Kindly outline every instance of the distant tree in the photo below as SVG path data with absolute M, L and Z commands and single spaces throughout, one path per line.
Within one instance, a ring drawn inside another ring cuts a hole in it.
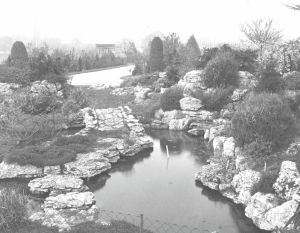
M 24 67 L 28 64 L 28 60 L 29 60 L 27 51 L 25 46 L 23 42 L 19 41 L 15 41 L 11 49 L 11 53 L 10 55 L 11 61 L 13 66 L 15 66 L 19 68 L 23 68 Z
M 300 10 L 300 5 L 296 4 L 292 4 L 294 5 L 286 5 L 287 7 L 293 10 Z
M 82 64 L 82 60 L 80 56 L 78 59 L 78 70 L 81 71 L 82 71 L 82 67 L 83 69 Z
M 155 36 L 156 37 L 164 38 L 165 35 L 163 33 L 159 32 L 153 32 L 151 33 L 146 36 L 145 37 L 142 41 L 141 46 L 143 54 L 145 57 L 149 57 L 150 52 L 150 48 L 152 40 L 153 40 Z
M 273 20 L 268 20 L 258 19 L 249 24 L 247 22 L 246 24 L 242 26 L 241 30 L 250 42 L 252 43 L 258 47 L 261 53 L 265 46 L 274 44 L 280 40 L 282 36 L 281 31 L 274 28 L 273 24 Z
M 126 39 L 127 40 L 123 40 L 120 45 L 123 53 L 125 54 L 127 62 L 131 63 L 136 62 L 137 56 L 138 51 L 137 50 L 134 42 Z
M 169 66 L 177 65 L 179 64 L 181 60 L 179 52 L 183 45 L 182 44 L 179 37 L 176 33 L 170 33 L 168 36 L 164 37 L 163 45 L 164 49 L 164 63 L 166 67 Z
M 150 72 L 161 71 L 165 70 L 164 69 L 163 54 L 163 44 L 162 40 L 159 37 L 155 37 L 152 41 L 151 43 L 149 59 L 150 67 Z
M 186 46 L 185 44 L 184 53 L 184 61 L 187 67 L 188 67 L 191 69 L 196 69 L 198 66 L 200 54 L 201 54 L 200 49 L 194 35 L 192 35 L 188 40 Z

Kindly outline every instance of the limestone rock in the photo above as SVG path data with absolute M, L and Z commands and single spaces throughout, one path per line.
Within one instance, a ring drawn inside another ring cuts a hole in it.
M 169 125 L 165 123 L 164 123 L 161 121 L 157 120 L 154 120 L 150 123 L 149 127 L 153 129 L 168 129 L 169 127 Z
M 92 152 L 84 154 L 78 154 L 76 160 L 65 164 L 64 167 L 63 173 L 68 175 L 72 175 L 83 178 L 94 177 L 92 176 L 98 175 L 110 169 L 111 165 L 106 157 L 104 157 L 102 153 Z
M 42 177 L 43 175 L 42 168 L 39 168 L 32 165 L 26 165 L 22 166 L 17 164 L 13 164 L 7 163 L 4 161 L 0 163 L 0 179 L 17 178 L 31 178 Z
M 223 145 L 227 138 L 222 136 L 218 136 L 214 138 L 213 141 L 213 150 L 214 156 L 219 157 L 217 156 L 222 156 L 223 150 Z
M 204 165 L 203 165 L 198 173 L 196 173 L 195 178 L 195 180 L 200 182 L 205 186 L 211 189 L 215 190 L 219 190 L 219 186 L 221 183 L 222 178 L 223 180 L 223 172 L 222 172 L 224 168 L 220 164 L 210 163 L 212 164 Z
M 202 101 L 196 98 L 190 97 L 185 97 L 180 100 L 180 106 L 182 110 L 189 111 L 196 111 L 200 110 L 203 106 Z
M 162 123 L 167 124 L 169 124 L 170 121 L 174 119 L 180 119 L 184 118 L 184 117 L 183 113 L 179 110 L 173 110 L 171 111 L 165 111 L 163 114 Z
M 245 97 L 248 92 L 248 90 L 246 89 L 235 89 L 233 92 L 232 96 L 231 97 L 231 101 L 235 102 L 242 101 Z
M 147 97 L 148 93 L 150 93 L 152 90 L 149 88 L 142 87 L 140 86 L 136 86 L 134 89 L 135 99 L 135 103 L 138 104 L 143 102 Z
M 191 84 L 195 87 L 203 89 L 207 88 L 206 87 L 204 84 L 203 77 L 201 76 L 202 72 L 202 70 L 193 70 L 195 71 L 191 71 L 185 74 L 185 76 L 178 82 L 178 86 L 186 87 L 184 86 Z
M 169 122 L 169 130 L 184 130 L 188 129 L 189 125 L 191 121 L 190 119 L 184 118 L 182 119 L 174 119 Z
M 224 140 L 223 149 L 223 154 L 221 154 L 225 157 L 234 157 L 235 155 L 235 139 L 232 137 L 228 137 L 230 138 L 226 138 L 225 142 Z
M 88 188 L 84 185 L 83 180 L 77 177 L 66 175 L 48 175 L 46 176 L 41 178 L 37 178 L 30 181 L 28 185 L 30 189 L 31 192 L 37 194 L 42 194 L 51 192 L 60 193 L 77 192 L 86 191 Z
M 206 121 L 210 122 L 217 118 L 217 114 L 216 112 L 212 112 L 204 110 L 201 110 L 197 111 L 182 111 L 185 116 L 195 120 L 198 121 Z
M 286 161 L 282 162 L 281 167 L 278 178 L 277 179 L 273 186 L 274 189 L 277 195 L 282 198 L 286 200 L 291 200 L 294 194 L 300 192 L 300 175 L 295 162 L 289 161 Z
M 224 132 L 225 134 L 225 125 L 217 125 L 219 126 L 215 126 L 210 128 L 209 137 L 209 142 L 211 142 L 214 138 L 223 134 Z
M 188 135 L 198 137 L 203 137 L 205 133 L 205 130 L 200 128 L 194 128 L 187 131 L 187 133 Z
M 239 87 L 242 88 L 251 89 L 255 88 L 258 83 L 258 81 L 255 77 L 255 76 L 250 73 L 246 71 L 239 71 L 240 81 Z
M 0 83 L 0 94 L 6 96 L 12 95 L 14 91 L 21 87 L 19 84 L 9 83 Z
M 234 189 L 237 194 L 238 192 L 237 202 L 242 204 L 247 205 L 251 198 L 251 197 L 257 186 L 260 182 L 262 178 L 261 173 L 258 172 L 253 170 L 244 170 L 233 177 L 231 184 Z

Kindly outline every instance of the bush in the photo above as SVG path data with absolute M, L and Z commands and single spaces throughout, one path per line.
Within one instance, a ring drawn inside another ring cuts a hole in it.
M 62 111 L 64 114 L 68 114 L 75 113 L 79 112 L 79 110 L 89 106 L 89 101 L 86 95 L 83 91 L 82 89 L 74 88 L 73 87 L 67 95 L 67 99 L 64 102 L 62 107 Z
M 162 95 L 160 101 L 160 107 L 165 111 L 170 111 L 176 109 L 180 109 L 180 102 L 179 102 L 183 97 L 183 89 L 179 87 L 175 86 L 173 86 L 165 91 Z
M 207 87 L 219 87 L 236 86 L 238 81 L 238 65 L 233 56 L 231 53 L 221 53 L 208 62 L 203 72 L 204 82 Z
M 134 76 L 137 75 L 141 75 L 143 72 L 143 70 L 141 65 L 142 64 L 136 63 L 134 68 L 132 72 L 133 77 Z
M 262 93 L 256 95 L 252 94 L 247 98 L 243 102 L 235 113 L 232 119 L 233 133 L 234 136 L 240 146 L 244 146 L 254 142 L 261 143 L 271 143 L 272 152 L 278 150 L 288 145 L 296 134 L 296 124 L 295 119 L 289 107 L 283 99 L 279 95 L 275 94 Z
M 281 75 L 277 72 L 271 67 L 264 68 L 260 67 L 257 73 L 258 79 L 259 80 L 258 83 L 256 87 L 256 91 L 259 92 L 265 92 L 278 93 L 284 89 L 284 83 L 282 79 L 281 80 Z
M 285 86 L 287 90 L 300 90 L 300 72 L 295 71 L 293 72 L 287 73 L 284 77 Z
M 164 67 L 163 57 L 164 59 L 163 52 L 163 44 L 162 40 L 158 37 L 154 37 L 154 38 L 151 43 L 150 50 L 149 62 L 150 66 L 150 72 L 161 71 L 163 71 Z
M 25 195 L 20 194 L 15 191 L 11 189 L 3 188 L 5 189 L 0 190 L 0 217 L 1 221 L 0 230 L 2 232 L 14 232 L 14 229 L 18 226 L 19 226 L 23 225 L 26 221 L 25 219 L 27 215 L 26 204 L 28 200 L 27 199 Z
M 166 69 L 166 74 L 168 79 L 170 83 L 170 85 L 172 85 L 178 82 L 179 80 L 179 71 L 177 67 L 173 66 L 168 66 Z
M 14 67 L 9 67 L 5 65 L 0 65 L 0 82 L 3 83 L 15 83 L 19 84 L 28 85 L 30 82 L 30 70 L 28 69 L 21 69 Z
M 205 109 L 211 111 L 220 111 L 229 101 L 234 89 L 233 87 L 228 87 L 226 88 L 218 88 L 214 91 L 208 94 L 204 94 L 202 98 L 201 97 L 198 99 L 203 100 L 202 101 L 203 104 Z

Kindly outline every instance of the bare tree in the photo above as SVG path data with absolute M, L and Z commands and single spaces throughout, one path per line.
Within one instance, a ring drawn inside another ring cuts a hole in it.
M 251 42 L 259 48 L 261 53 L 265 46 L 274 44 L 280 40 L 282 36 L 281 31 L 274 28 L 273 24 L 273 20 L 269 19 L 270 20 L 259 19 L 250 23 L 250 24 L 246 23 L 246 24 L 242 26 L 241 30 L 245 35 L 250 42 Z

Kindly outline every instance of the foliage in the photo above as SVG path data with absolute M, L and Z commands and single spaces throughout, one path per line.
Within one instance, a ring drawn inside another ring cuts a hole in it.
M 164 37 L 163 43 L 164 59 L 164 63 L 166 67 L 171 66 L 173 66 L 177 65 L 181 62 L 181 58 L 179 52 L 183 45 L 182 44 L 179 37 L 176 33 L 170 33 L 168 36 Z
M 245 35 L 249 41 L 256 45 L 257 45 L 261 52 L 265 46 L 274 44 L 280 40 L 282 36 L 281 35 L 281 31 L 275 29 L 273 24 L 273 20 L 267 20 L 259 19 L 254 21 L 250 24 L 246 23 L 246 24 L 242 26 L 241 30 Z
M 28 69 L 22 69 L 15 67 L 10 67 L 6 65 L 0 65 L 0 82 L 3 83 L 15 83 L 24 85 L 28 85 L 30 82 L 30 70 Z
M 161 71 L 163 71 L 164 67 L 163 56 L 163 44 L 162 40 L 159 37 L 155 37 L 152 41 L 151 43 L 149 59 L 150 68 L 150 72 Z
M 89 106 L 89 101 L 86 94 L 84 93 L 83 89 L 75 88 L 70 88 L 69 93 L 67 93 L 67 97 L 62 106 L 62 110 L 63 114 L 66 114 L 77 113 L 79 110 Z
M 3 232 L 13 232 L 13 231 L 16 226 L 20 226 L 23 225 L 26 220 L 25 219 L 27 215 L 26 206 L 27 200 L 26 196 L 22 195 L 11 189 L 5 188 L 0 190 L 0 220 L 2 224 L 0 226 L 0 231 Z
M 293 72 L 287 73 L 284 77 L 285 86 L 287 90 L 300 90 L 300 72 L 294 71 Z
M 140 75 L 144 72 L 143 71 L 141 64 L 137 63 L 135 63 L 135 66 L 132 72 L 133 77 L 134 76 L 136 75 Z
M 211 60 L 209 61 L 205 68 L 203 73 L 204 83 L 205 83 L 207 87 L 219 87 L 236 86 L 238 81 L 238 65 L 233 56 L 231 53 L 222 53 L 220 54 L 219 54 Z
M 180 109 L 180 102 L 179 102 L 183 97 L 183 89 L 177 86 L 173 86 L 165 91 L 162 95 L 160 100 L 160 104 L 161 108 L 165 111 L 170 111 L 176 109 Z
M 254 141 L 244 146 L 244 148 L 245 154 L 249 155 L 253 157 L 261 157 L 270 155 L 272 151 L 272 143 L 270 142 L 266 142 L 258 138 L 257 141 Z
M 134 87 L 138 85 L 145 86 L 152 86 L 159 78 L 159 74 L 157 72 L 150 74 L 146 74 L 134 76 L 125 77 L 123 82 L 122 82 L 120 86 L 123 87 Z
M 178 82 L 179 80 L 179 71 L 177 67 L 175 66 L 168 66 L 166 69 L 166 74 L 168 79 L 170 83 L 170 85 L 172 85 Z
M 234 89 L 233 87 L 228 87 L 226 88 L 218 88 L 212 92 L 207 94 L 203 94 L 202 99 L 201 97 L 198 99 L 202 100 L 202 104 L 203 104 L 205 109 L 209 111 L 220 111 L 229 101 Z
M 262 93 L 260 94 L 252 94 L 247 98 L 243 102 L 235 113 L 232 119 L 232 126 L 234 138 L 235 138 L 240 146 L 244 146 L 253 142 L 262 143 L 260 142 L 271 143 L 272 152 L 278 150 L 288 145 L 291 141 L 297 132 L 295 119 L 289 107 L 283 99 L 279 95 L 275 94 Z
M 204 48 L 202 52 L 201 53 L 199 60 L 198 67 L 203 69 L 207 64 L 210 60 L 216 56 L 219 50 L 219 48 L 215 47 L 211 48 Z
M 8 59 L 7 65 L 14 66 L 18 68 L 23 68 L 27 66 L 28 64 L 28 54 L 25 46 L 23 42 L 19 41 L 15 41 L 11 49 L 11 53 Z
M 155 111 L 159 109 L 160 109 L 160 102 L 161 94 L 153 94 L 150 99 L 148 99 L 141 104 L 137 104 L 130 106 L 132 110 L 134 115 L 135 115 L 139 118 L 142 123 L 149 123 L 154 117 Z

